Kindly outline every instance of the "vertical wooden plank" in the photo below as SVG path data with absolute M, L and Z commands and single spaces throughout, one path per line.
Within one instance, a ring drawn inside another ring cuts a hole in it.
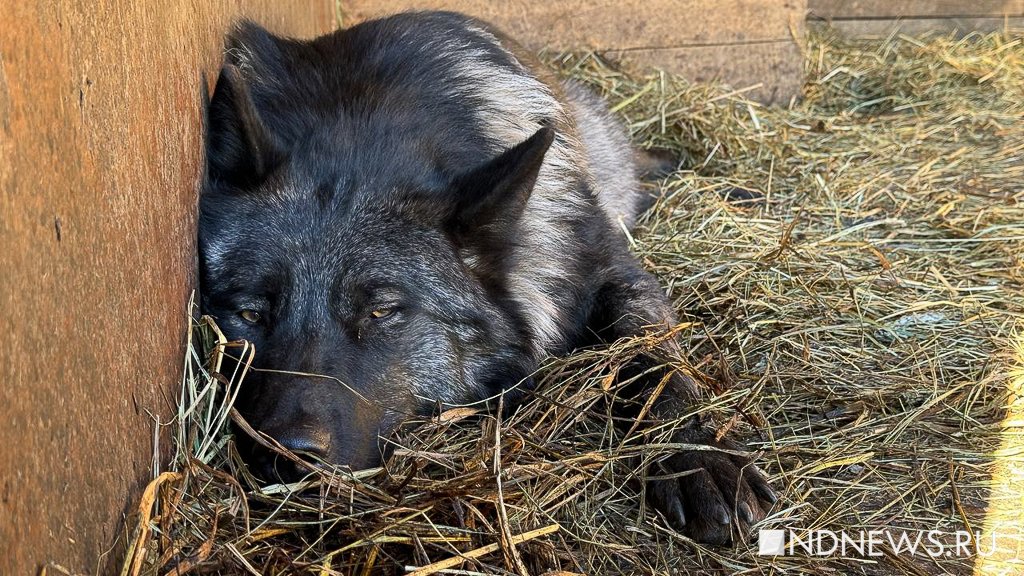
M 223 34 L 237 15 L 251 16 L 284 33 L 309 37 L 334 25 L 329 1 L 321 0 L 285 4 L 267 0 L 235 0 L 223 3 L 177 0 L 155 2 L 54 0 L 49 2 L 3 2 L 0 9 L 0 227 L 3 252 L 0 279 L 0 379 L 5 390 L 0 419 L 0 574 L 33 574 L 50 561 L 76 573 L 109 572 L 116 553 L 107 554 L 153 464 L 154 416 L 166 424 L 172 415 L 180 379 L 187 299 L 193 286 L 196 197 L 201 155 L 200 114 L 202 73 L 216 75 Z

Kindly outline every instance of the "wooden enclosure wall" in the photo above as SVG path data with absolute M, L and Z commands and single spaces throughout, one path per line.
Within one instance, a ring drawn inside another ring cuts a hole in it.
M 720 80 L 738 89 L 761 84 L 747 94 L 765 101 L 787 102 L 791 97 L 799 94 L 803 79 L 803 62 L 797 40 L 802 38 L 806 13 L 806 0 L 511 0 L 500 2 L 489 0 L 339 0 L 345 25 L 371 18 L 412 8 L 457 10 L 491 21 L 526 46 L 535 49 L 590 49 L 627 64 L 657 68 L 679 73 L 693 80 Z
M 182 365 L 186 310 L 194 273 L 194 226 L 201 151 L 201 73 L 216 76 L 225 31 L 237 15 L 248 15 L 283 33 L 307 37 L 334 27 L 330 1 L 235 0 L 224 2 L 169 0 L 161 2 L 55 0 L 23 2 L 10 0 L 0 5 L 0 362 L 0 575 L 34 574 L 47 561 L 79 574 L 109 573 L 116 551 L 108 554 L 153 467 L 154 417 L 166 423 L 174 412 Z
M 856 37 L 887 36 L 895 30 L 909 34 L 918 34 L 930 31 L 945 33 L 950 32 L 967 33 L 973 31 L 993 31 L 1007 28 L 1024 29 L 1024 0 L 905 0 L 901 1 L 881 0 L 809 0 L 810 21 L 827 22 L 844 34 Z

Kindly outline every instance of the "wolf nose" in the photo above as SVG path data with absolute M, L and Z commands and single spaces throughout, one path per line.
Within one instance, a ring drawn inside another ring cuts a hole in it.
M 325 431 L 314 426 L 304 426 L 279 435 L 275 438 L 281 445 L 312 464 L 316 464 L 324 461 L 328 458 L 330 450 L 330 435 Z
M 311 426 L 303 426 L 295 429 L 279 433 L 272 436 L 278 443 L 312 466 L 328 461 L 330 451 L 329 442 L 330 437 L 328 433 Z M 275 455 L 266 450 L 258 457 L 260 474 L 267 481 L 296 482 L 308 476 L 311 472 L 310 468 L 280 455 Z

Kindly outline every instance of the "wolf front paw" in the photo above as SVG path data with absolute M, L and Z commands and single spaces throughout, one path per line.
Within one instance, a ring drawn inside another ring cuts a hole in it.
M 648 496 L 654 506 L 663 513 L 674 527 L 696 541 L 711 544 L 723 545 L 735 540 L 745 540 L 752 525 L 763 519 L 777 498 L 761 472 L 753 464 L 750 458 L 735 454 L 736 449 L 732 443 L 701 440 L 709 449 L 680 452 L 653 465 L 649 471 Z

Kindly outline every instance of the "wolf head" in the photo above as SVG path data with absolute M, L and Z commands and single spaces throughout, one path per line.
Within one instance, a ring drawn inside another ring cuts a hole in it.
M 360 467 L 376 464 L 382 454 L 381 440 L 407 417 L 426 414 L 439 407 L 481 400 L 526 379 L 534 364 L 532 338 L 521 309 L 509 298 L 506 274 L 520 219 L 554 135 L 552 127 L 541 127 L 530 137 L 494 155 L 475 132 L 469 102 L 449 102 L 432 86 L 403 86 L 398 99 L 365 62 L 331 67 L 317 65 L 324 51 L 352 49 L 324 40 L 317 48 L 272 37 L 255 25 L 243 25 L 229 41 L 228 55 L 208 108 L 207 175 L 200 203 L 199 240 L 202 308 L 215 317 L 227 336 L 255 344 L 254 372 L 243 383 L 237 407 L 255 429 L 314 459 Z M 255 450 L 255 460 L 271 478 L 270 458 Z

